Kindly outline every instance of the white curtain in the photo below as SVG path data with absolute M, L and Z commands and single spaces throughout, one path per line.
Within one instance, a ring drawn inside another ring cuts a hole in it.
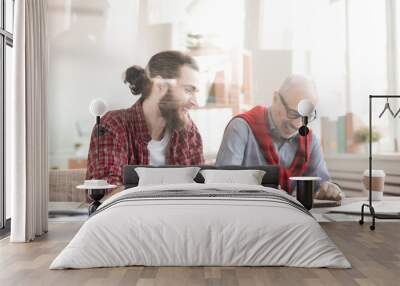
M 15 23 L 14 46 L 13 50 L 14 54 L 13 91 L 11 101 L 11 109 L 9 115 L 10 127 L 6 136 L 10 136 L 10 146 L 5 147 L 10 151 L 9 158 L 11 197 L 11 233 L 10 242 L 28 242 L 48 231 L 48 155 L 47 132 L 47 64 L 48 52 L 46 36 L 46 0 L 20 0 L 15 2 Z

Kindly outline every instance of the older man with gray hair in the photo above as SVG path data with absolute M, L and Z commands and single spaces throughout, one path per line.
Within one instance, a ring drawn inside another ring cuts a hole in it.
M 229 165 L 238 165 L 249 166 L 275 164 L 280 166 L 280 187 L 291 194 L 295 184 L 287 179 L 291 176 L 317 176 L 321 178 L 320 183 L 316 185 L 316 199 L 327 199 L 339 201 L 345 196 L 338 186 L 330 182 L 330 178 L 317 137 L 311 132 L 305 137 L 299 135 L 298 130 L 302 123 L 301 117 L 297 110 L 298 103 L 304 99 L 308 99 L 315 105 L 317 101 L 317 95 L 314 82 L 305 76 L 297 75 L 290 75 L 283 83 L 279 90 L 274 92 L 272 105 L 270 107 L 258 106 L 249 111 L 234 117 L 226 128 L 216 161 L 216 166 Z M 316 112 L 309 120 L 315 120 Z M 309 147 L 305 148 L 307 141 Z M 308 161 L 304 160 L 307 155 Z

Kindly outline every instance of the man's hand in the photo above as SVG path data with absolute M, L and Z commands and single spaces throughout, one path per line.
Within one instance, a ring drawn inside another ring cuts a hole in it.
M 315 195 L 315 199 L 324 200 L 328 200 L 341 201 L 345 196 L 344 192 L 340 189 L 337 185 L 327 181 L 321 184 L 320 189 Z
M 106 194 L 105 199 L 106 199 L 124 190 L 125 187 L 123 186 L 119 186 L 113 189 L 112 190 L 112 191 Z

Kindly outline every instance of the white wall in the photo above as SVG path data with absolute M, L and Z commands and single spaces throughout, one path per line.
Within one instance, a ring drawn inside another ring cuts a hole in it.
M 277 51 L 269 50 L 253 50 L 253 79 L 254 105 L 268 105 L 272 103 L 273 92 L 278 90 L 285 78 L 293 72 L 292 65 L 292 51 L 276 50 Z
M 271 105 L 273 92 L 279 88 L 285 78 L 293 72 L 293 61 L 292 52 L 293 51 L 275 48 L 275 49 L 266 48 L 265 41 L 263 38 L 264 13 L 265 5 L 264 0 L 255 0 L 251 1 L 245 1 L 246 14 L 245 15 L 245 35 L 244 48 L 251 52 L 252 56 L 253 70 L 252 68 L 253 82 L 253 96 L 255 105 Z

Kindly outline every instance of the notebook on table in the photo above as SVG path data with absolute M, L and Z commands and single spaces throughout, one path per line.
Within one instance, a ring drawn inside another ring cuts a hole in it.
M 341 201 L 327 200 L 322 200 L 314 199 L 313 202 L 313 208 L 323 208 L 332 207 L 336 207 L 341 205 Z

